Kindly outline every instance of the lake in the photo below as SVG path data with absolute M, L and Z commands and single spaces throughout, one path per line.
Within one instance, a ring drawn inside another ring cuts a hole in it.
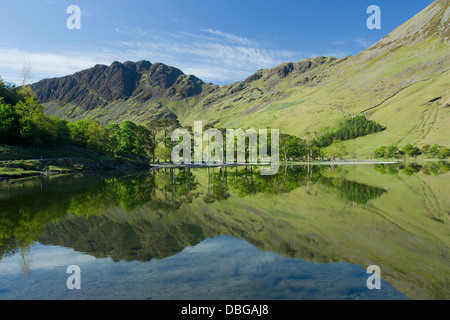
M 334 166 L 321 165 L 309 166 L 297 165 L 281 166 L 276 176 L 262 176 L 258 167 L 238 167 L 191 169 L 162 169 L 143 172 L 91 173 L 35 178 L 0 184 L 0 299 L 252 299 L 270 300 L 363 299 L 450 299 L 450 229 L 449 164 L 432 162 L 428 164 L 377 164 Z M 379 266 L 381 274 L 381 289 L 369 289 L 367 283 L 372 274 L 366 271 L 371 265 Z M 68 290 L 67 281 L 71 275 L 66 269 L 74 264 L 81 270 L 79 278 L 80 289 Z

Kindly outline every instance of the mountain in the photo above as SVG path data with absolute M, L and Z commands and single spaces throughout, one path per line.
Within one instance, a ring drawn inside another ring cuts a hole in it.
M 126 101 L 132 104 L 147 105 L 159 111 L 163 106 L 162 101 L 169 99 L 178 101 L 198 95 L 209 85 L 192 75 L 186 75 L 179 69 L 159 63 L 152 64 L 148 61 L 130 62 L 121 63 L 116 61 L 109 66 L 97 65 L 89 69 L 78 72 L 72 75 L 59 78 L 45 79 L 31 86 L 42 103 L 46 104 L 48 113 L 61 115 L 69 119 L 78 119 L 109 106 Z M 163 110 L 156 112 L 156 117 L 177 117 L 169 112 Z M 111 119 L 105 118 L 102 122 L 118 120 L 124 120 L 117 116 L 111 115 Z
M 421 12 L 392 32 L 373 46 L 357 55 L 339 59 L 332 57 L 318 57 L 297 62 L 288 62 L 271 69 L 260 70 L 243 81 L 229 85 L 219 86 L 205 83 L 194 76 L 184 74 L 178 69 L 159 63 L 152 64 L 147 61 L 119 63 L 115 62 L 110 66 L 99 65 L 63 78 L 46 79 L 33 84 L 32 88 L 46 107 L 47 114 L 54 114 L 73 120 L 89 116 L 103 123 L 120 122 L 128 119 L 142 124 L 152 118 L 177 117 L 183 125 L 192 125 L 195 119 L 221 127 L 244 128 L 278 128 L 283 132 L 304 136 L 307 131 L 319 133 L 334 126 L 345 117 L 361 114 L 380 123 L 388 129 L 383 132 L 362 137 L 346 142 L 347 151 L 362 156 L 370 156 L 375 148 L 381 145 L 397 144 L 401 146 L 408 143 L 422 145 L 436 143 L 450 147 L 450 89 L 450 29 L 449 24 L 450 0 L 437 0 Z

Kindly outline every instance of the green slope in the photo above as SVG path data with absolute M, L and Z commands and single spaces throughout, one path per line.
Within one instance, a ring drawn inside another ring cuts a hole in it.
M 161 117 L 177 117 L 184 126 L 192 126 L 195 120 L 202 120 L 204 124 L 214 123 L 216 127 L 249 128 L 273 128 L 302 137 L 308 132 L 320 134 L 326 129 L 334 127 L 345 117 L 361 113 L 387 127 L 387 131 L 345 142 L 348 151 L 360 157 L 369 157 L 374 149 L 382 145 L 411 143 L 420 145 L 436 143 L 450 147 L 450 54 L 450 23 L 450 0 L 436 0 L 416 16 L 406 22 L 370 48 L 357 55 L 340 59 L 329 57 L 319 57 L 294 63 L 285 63 L 272 69 L 260 70 L 243 81 L 229 85 L 219 86 L 204 83 L 197 79 L 195 83 L 201 92 L 193 95 L 170 94 L 171 90 L 179 91 L 183 88 L 192 88 L 183 84 L 191 77 L 182 75 L 171 88 L 164 88 L 151 85 L 146 75 L 141 78 L 137 91 L 128 100 L 119 99 L 94 108 L 84 109 L 72 103 L 47 102 L 46 112 L 74 120 L 90 116 L 104 123 L 131 121 L 145 124 L 149 119 Z M 144 100 L 141 96 L 147 91 L 151 92 Z
M 348 142 L 349 151 L 362 155 L 370 155 L 375 147 L 384 144 L 396 144 L 403 145 L 407 143 L 450 145 L 449 133 L 450 111 L 450 73 L 449 18 L 450 14 L 449 1 L 437 1 L 375 45 L 359 55 L 338 60 L 326 59 L 323 64 L 304 73 L 293 72 L 284 78 L 280 78 L 277 72 L 283 65 L 271 70 L 262 70 L 257 73 L 261 77 L 244 90 L 241 96 L 244 102 L 232 97 L 223 100 L 206 110 L 200 107 L 184 120 L 188 122 L 206 117 L 210 121 L 221 120 L 219 125 L 244 127 L 255 126 L 263 127 L 268 126 L 301 136 L 308 131 L 320 133 L 324 128 L 333 126 L 343 117 L 361 113 L 387 127 L 387 131 Z M 258 88 L 259 97 L 254 92 L 253 88 Z M 227 105 L 231 106 L 224 110 Z

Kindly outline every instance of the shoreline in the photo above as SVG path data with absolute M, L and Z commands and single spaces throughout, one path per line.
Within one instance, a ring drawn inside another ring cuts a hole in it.
M 279 166 L 292 165 L 339 165 L 362 164 L 395 164 L 400 162 L 398 161 L 387 161 L 365 160 L 347 160 L 339 161 L 333 160 L 335 161 L 323 161 L 301 162 L 279 162 Z M 225 167 L 248 166 L 269 166 L 270 164 L 253 163 L 237 164 L 238 163 L 230 164 L 225 163 L 221 164 L 194 164 L 196 163 L 188 164 L 179 164 L 179 165 L 171 163 L 154 164 L 152 163 L 149 167 L 158 168 L 197 168 L 220 167 Z
M 145 164 L 141 164 L 138 166 L 127 165 L 115 166 L 107 166 L 94 168 L 66 170 L 60 170 L 38 171 L 24 172 L 16 174 L 12 174 L 2 175 L 0 170 L 0 183 L 14 183 L 15 180 L 44 176 L 55 176 L 59 175 L 80 173 L 99 172 L 110 172 L 114 171 L 118 172 L 142 170 L 177 169 L 186 168 L 191 169 L 210 168 L 231 167 L 254 166 L 269 166 L 270 164 L 251 163 L 237 164 L 238 163 L 230 164 L 222 163 L 224 164 L 194 164 L 154 163 L 149 163 Z M 364 159 L 358 160 L 339 160 L 325 161 L 299 162 L 279 162 L 279 166 L 305 166 L 326 165 L 330 166 L 359 165 L 390 164 L 409 163 L 432 162 L 440 162 L 443 160 L 433 159 L 422 159 L 419 161 L 389 161 L 385 160 L 381 161 Z

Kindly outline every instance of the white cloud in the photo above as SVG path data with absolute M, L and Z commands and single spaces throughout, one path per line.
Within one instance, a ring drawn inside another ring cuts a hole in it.
M 227 33 L 209 28 L 198 33 L 178 32 L 178 33 L 119 26 L 114 30 L 125 37 L 100 50 L 84 49 L 69 52 L 65 51 L 47 52 L 30 51 L 6 46 L 0 46 L 0 64 L 1 76 L 7 81 L 20 83 L 20 72 L 24 63 L 31 62 L 33 68 L 31 81 L 34 82 L 44 78 L 63 76 L 100 64 L 108 65 L 114 61 L 128 61 L 148 60 L 153 63 L 160 62 L 179 68 L 187 74 L 192 74 L 207 82 L 218 84 L 226 84 L 243 80 L 260 69 L 275 67 L 281 63 L 290 61 L 294 62 L 319 55 L 331 55 L 326 52 L 297 52 L 286 50 L 275 50 L 264 47 L 256 41 L 242 36 Z M 342 57 L 348 55 L 344 52 L 331 52 L 333 56 Z
M 354 42 L 355 42 L 361 47 L 365 49 L 369 48 L 371 45 L 370 41 L 364 38 L 357 38 L 352 40 L 354 40 Z
M 232 42 L 238 43 L 239 44 L 248 46 L 251 45 L 255 45 L 255 42 L 252 41 L 247 38 L 238 36 L 231 34 L 225 33 L 218 30 L 216 30 L 209 28 L 210 29 L 206 29 L 200 30 L 217 36 L 218 36 L 222 37 Z
M 62 52 L 56 53 L 27 51 L 14 48 L 0 48 L 0 69 L 3 71 L 1 75 L 4 80 L 18 84 L 21 82 L 21 73 L 22 67 L 25 63 L 30 62 L 32 67 L 31 77 L 31 81 L 34 82 L 46 77 L 54 77 L 67 75 L 93 66 L 100 63 L 110 64 L 112 55 L 108 60 L 108 54 L 102 53 L 92 53 L 86 54 L 80 53 Z
M 202 33 L 197 34 L 186 32 L 173 33 L 137 30 L 132 28 L 122 28 L 128 32 L 138 36 L 133 40 L 123 41 L 116 43 L 127 48 L 128 55 L 134 59 L 148 59 L 152 62 L 162 62 L 179 68 L 188 74 L 193 74 L 205 81 L 222 84 L 242 80 L 262 68 L 270 68 L 284 62 L 304 58 L 304 56 L 294 52 L 285 50 L 271 50 L 262 48 L 256 41 L 236 35 L 228 34 L 214 29 L 204 29 Z
M 31 263 L 32 272 L 37 270 L 58 268 L 62 267 L 64 271 L 70 264 L 85 264 L 95 262 L 97 258 L 86 254 L 77 252 L 73 249 L 57 246 L 44 246 L 38 243 L 35 246 L 31 247 L 31 251 L 25 255 L 27 261 Z M 20 261 L 20 254 L 16 254 L 13 256 L 5 258 L 1 261 L 0 268 L 0 275 L 17 274 L 21 272 Z

